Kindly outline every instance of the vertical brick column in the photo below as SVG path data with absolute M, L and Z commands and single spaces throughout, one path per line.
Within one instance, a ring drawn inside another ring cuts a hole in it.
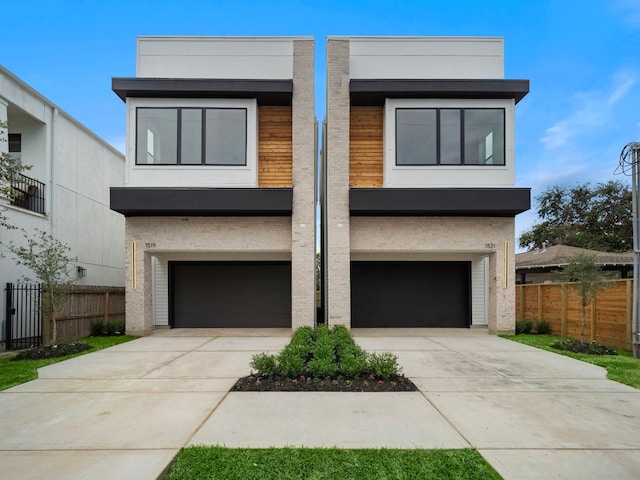
M 315 153 L 316 146 L 315 139 L 314 58 L 314 41 L 310 39 L 295 39 L 294 43 L 293 56 L 293 98 L 292 102 L 293 162 L 293 197 L 291 257 L 292 263 L 292 328 L 314 324 L 315 312 Z
M 515 220 L 511 217 L 508 227 L 496 245 L 496 251 L 490 256 L 489 265 L 489 313 L 488 326 L 491 334 L 515 333 L 515 316 L 516 312 L 515 297 Z
M 126 333 L 133 335 L 147 335 L 151 333 L 153 327 L 152 304 L 152 290 L 151 257 L 149 253 L 145 251 L 144 246 L 139 235 L 134 234 L 136 230 L 135 219 L 127 218 L 125 222 L 125 239 L 126 243 L 125 252 L 125 287 Z
M 349 122 L 350 108 L 349 85 L 349 41 L 340 39 L 327 39 L 327 70 L 327 150 L 326 154 L 327 168 L 327 190 L 325 207 L 327 211 L 326 240 L 328 244 L 328 256 L 326 260 L 327 282 L 326 290 L 327 296 L 328 321 L 330 325 L 339 324 L 350 326 L 350 245 L 349 190 Z

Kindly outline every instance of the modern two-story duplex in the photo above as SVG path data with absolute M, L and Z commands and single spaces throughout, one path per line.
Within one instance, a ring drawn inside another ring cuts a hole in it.
M 314 42 L 312 38 L 292 37 L 283 38 L 161 37 L 141 37 L 137 39 L 137 70 L 135 78 L 113 78 L 111 87 L 127 106 L 127 162 L 124 187 L 111 189 L 111 208 L 125 215 L 127 332 L 144 335 L 158 327 L 296 327 L 315 323 L 315 297 L 314 292 L 316 124 L 314 110 Z
M 515 324 L 514 216 L 530 208 L 530 189 L 515 187 L 515 165 L 514 130 L 515 106 L 529 91 L 529 81 L 504 79 L 503 39 L 499 38 L 445 37 L 330 37 L 327 42 L 327 112 L 323 151 L 323 209 L 324 307 L 327 323 L 359 327 L 488 327 L 490 332 L 513 332 Z

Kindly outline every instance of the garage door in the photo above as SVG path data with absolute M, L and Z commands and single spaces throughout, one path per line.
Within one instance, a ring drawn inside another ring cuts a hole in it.
M 176 328 L 267 327 L 291 327 L 291 262 L 169 262 L 170 280 L 170 325 Z
M 353 328 L 387 327 L 468 327 L 470 323 L 470 262 L 351 262 L 351 322 Z

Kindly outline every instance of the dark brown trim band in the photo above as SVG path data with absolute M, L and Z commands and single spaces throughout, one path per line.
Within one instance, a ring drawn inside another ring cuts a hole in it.
M 377 189 L 350 189 L 350 215 L 355 216 L 469 216 L 492 217 L 512 217 L 530 209 L 530 188 L 441 188 L 407 189 L 379 188 Z
M 133 216 L 290 216 L 292 212 L 292 189 L 282 188 L 208 189 L 110 187 L 110 208 L 128 217 Z
M 293 86 L 293 80 L 263 80 L 229 79 L 147 78 L 112 78 L 112 90 L 124 101 L 129 97 L 154 98 L 256 98 L 260 105 L 291 105 Z
M 514 99 L 517 104 L 529 91 L 529 80 L 483 79 L 433 79 L 419 80 L 397 79 L 351 79 L 350 84 L 351 104 L 360 106 L 367 105 L 383 105 L 386 98 L 452 98 L 475 99 Z

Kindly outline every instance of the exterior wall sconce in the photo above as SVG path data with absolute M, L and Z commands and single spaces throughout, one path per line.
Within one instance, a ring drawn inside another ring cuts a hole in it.
M 82 278 L 86 277 L 86 268 L 85 268 L 81 266 L 77 266 L 77 276 L 78 278 Z

